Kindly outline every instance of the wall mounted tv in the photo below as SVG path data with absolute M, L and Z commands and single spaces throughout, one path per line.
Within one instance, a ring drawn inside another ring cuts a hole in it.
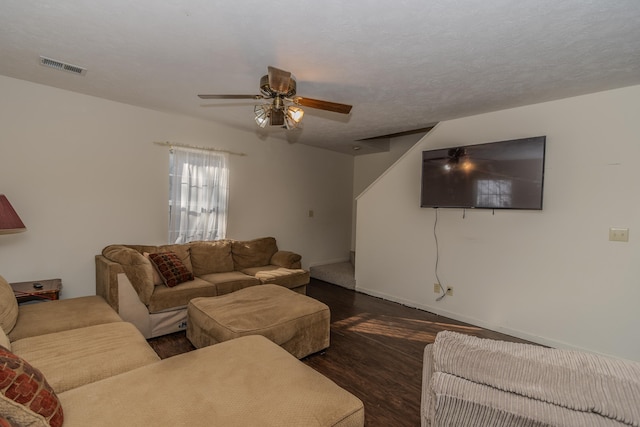
M 444 208 L 471 208 L 541 210 L 543 201 L 543 185 L 546 136 L 528 138 L 423 151 L 422 166 L 421 207 Z

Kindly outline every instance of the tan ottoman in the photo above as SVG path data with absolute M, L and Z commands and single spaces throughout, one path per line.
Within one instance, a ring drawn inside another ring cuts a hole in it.
M 187 310 L 187 337 L 195 347 L 200 348 L 247 335 L 262 335 L 279 345 L 297 358 L 301 358 L 329 347 L 330 313 L 328 306 L 314 299 L 275 284 L 267 284 L 245 288 L 223 296 L 194 298 L 189 302 Z

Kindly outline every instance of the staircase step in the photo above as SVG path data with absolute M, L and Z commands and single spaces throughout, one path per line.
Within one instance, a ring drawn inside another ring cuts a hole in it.
M 335 263 L 310 267 L 310 276 L 317 279 L 343 287 L 349 289 L 356 289 L 354 265 L 350 262 L 343 262 L 341 263 Z

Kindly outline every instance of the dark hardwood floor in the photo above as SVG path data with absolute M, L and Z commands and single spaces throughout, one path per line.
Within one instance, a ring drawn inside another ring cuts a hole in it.
M 364 401 L 366 425 L 370 427 L 381 426 L 420 426 L 421 379 L 423 351 L 426 344 L 433 342 L 437 333 L 443 330 L 452 330 L 481 337 L 521 342 L 525 341 L 433 314 L 349 290 L 311 278 L 306 294 L 327 304 L 331 310 L 331 345 L 326 351 L 306 357 L 303 362 L 326 376 Z M 195 349 L 182 332 L 148 340 L 160 357 L 164 358 Z

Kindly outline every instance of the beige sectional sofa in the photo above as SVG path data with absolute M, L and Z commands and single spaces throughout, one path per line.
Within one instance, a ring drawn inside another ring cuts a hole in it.
M 301 255 L 292 252 L 279 250 L 275 238 L 265 237 L 247 241 L 227 240 L 190 242 L 185 244 L 157 246 L 133 245 L 111 245 L 104 248 L 101 255 L 96 255 L 96 293 L 104 298 L 119 314 L 123 319 L 134 324 L 146 338 L 154 337 L 186 329 L 186 308 L 189 301 L 196 297 L 219 296 L 248 287 L 268 283 L 280 285 L 304 294 L 309 280 L 309 272 L 301 268 Z M 166 286 L 159 276 L 154 278 L 156 270 L 149 258 L 150 254 L 174 252 L 187 270 L 194 275 L 193 279 L 172 287 Z
M 588 427 L 640 426 L 640 363 L 613 359 L 599 355 L 576 351 L 547 348 L 533 345 L 483 339 L 446 331 L 438 333 L 434 343 L 426 346 L 424 353 L 421 417 L 422 427 L 449 426 L 465 427 L 496 426 L 539 427 L 544 426 Z
M 3 311 L 0 325 L 3 330 L 0 334 L 6 337 L 3 345 L 17 355 L 27 360 L 38 367 L 56 392 L 62 392 L 75 387 L 158 361 L 158 357 L 133 325 L 123 322 L 108 304 L 99 296 L 94 296 L 25 305 L 18 307 L 10 285 L 0 276 L 0 305 Z M 72 369 L 67 369 L 69 362 L 73 361 Z
M 282 426 L 326 426 L 355 427 L 364 425 L 364 408 L 360 400 L 262 336 L 247 336 L 166 359 L 161 361 L 137 329 L 121 319 L 99 295 L 18 306 L 9 284 L 0 276 L 0 425 L 40 427 L 159 426 Z

